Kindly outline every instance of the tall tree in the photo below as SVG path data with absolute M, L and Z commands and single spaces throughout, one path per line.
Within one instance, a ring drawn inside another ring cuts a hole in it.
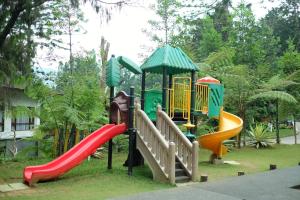
M 52 28 L 60 18 L 62 13 L 57 12 L 57 5 L 66 2 L 62 0 L 19 0 L 13 1 L 5 0 L 0 2 L 0 84 L 10 84 L 16 80 L 25 79 L 32 75 L 33 58 L 35 57 L 36 49 L 38 45 L 51 46 L 53 41 L 49 42 L 50 36 L 58 33 L 53 32 Z M 82 1 L 83 2 L 89 2 L 99 14 L 101 19 L 108 20 L 111 18 L 112 10 L 114 8 L 120 8 L 124 5 L 129 5 L 133 3 L 131 0 L 125 1 L 122 0 L 113 2 L 94 0 Z M 81 0 L 71 0 L 72 7 L 78 7 Z M 41 38 L 46 38 L 46 42 L 39 43 Z
M 273 29 L 275 35 L 280 38 L 281 52 L 282 53 L 288 48 L 288 44 L 287 41 L 290 37 L 292 39 L 295 46 L 298 51 L 300 51 L 300 8 L 299 10 L 300 5 L 300 1 L 298 0 L 281 0 L 281 3 L 279 7 L 274 8 L 270 11 L 268 13 L 263 20 Z
M 229 9 L 231 6 L 231 0 L 222 0 L 222 1 L 216 4 L 214 12 L 212 15 L 213 20 L 214 22 L 215 28 L 218 32 L 222 34 L 222 40 L 225 42 L 227 42 L 229 38 L 229 29 L 231 28 L 232 24 L 232 19 Z
M 148 35 L 149 35 L 151 39 L 159 44 L 166 44 L 170 42 L 170 38 L 173 36 L 176 31 L 177 26 L 178 27 L 176 23 L 177 19 L 177 15 L 179 3 L 177 0 L 157 0 L 155 5 L 152 5 L 152 7 L 155 11 L 157 16 L 158 16 L 158 20 L 150 20 L 147 22 L 151 25 L 151 29 L 150 31 L 146 29 L 143 31 Z

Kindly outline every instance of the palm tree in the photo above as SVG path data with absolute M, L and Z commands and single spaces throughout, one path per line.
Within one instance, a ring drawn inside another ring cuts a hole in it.
M 275 102 L 276 108 L 276 141 L 279 145 L 280 142 L 279 131 L 279 103 L 280 101 L 289 103 L 293 104 L 297 103 L 297 101 L 294 96 L 293 96 L 285 91 L 285 89 L 289 86 L 299 84 L 295 82 L 290 80 L 281 78 L 279 75 L 275 75 L 267 82 L 261 85 L 262 87 L 258 89 L 257 90 L 257 94 L 254 95 L 249 98 L 249 102 L 251 102 L 255 101 L 259 99 L 264 99 L 269 100 L 273 102 Z

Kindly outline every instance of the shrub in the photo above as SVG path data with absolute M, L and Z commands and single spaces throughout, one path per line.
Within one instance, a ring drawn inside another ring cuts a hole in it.
M 263 124 L 256 124 L 255 128 L 254 129 L 251 125 L 250 128 L 250 130 L 248 132 L 250 139 L 250 146 L 254 146 L 256 148 L 260 148 L 269 147 L 273 142 L 269 139 L 271 139 L 271 135 L 268 133 L 267 128 L 268 127 Z

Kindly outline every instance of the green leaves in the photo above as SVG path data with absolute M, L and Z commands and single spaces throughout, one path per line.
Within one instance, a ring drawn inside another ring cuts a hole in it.
M 282 91 L 266 91 L 268 92 L 264 92 L 251 96 L 249 100 L 250 101 L 254 101 L 258 99 L 262 99 L 277 100 L 284 101 L 290 103 L 297 103 L 297 100 L 291 95 L 286 92 Z
M 270 140 L 271 138 L 268 131 L 267 132 L 267 127 L 263 124 L 256 124 L 255 128 L 254 129 L 251 125 L 250 128 L 250 130 L 248 132 L 250 139 L 250 145 L 253 146 L 258 149 L 259 148 L 267 147 L 271 145 L 273 142 Z

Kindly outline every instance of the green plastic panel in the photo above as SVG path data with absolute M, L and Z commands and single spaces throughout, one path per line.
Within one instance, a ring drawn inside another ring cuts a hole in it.
M 121 65 L 127 69 L 135 74 L 141 74 L 142 72 L 139 66 L 131 60 L 128 58 L 123 56 L 119 56 L 117 59 Z
M 144 108 L 145 112 L 152 121 L 156 121 L 156 113 L 157 105 L 162 103 L 162 91 L 156 90 L 147 90 L 149 91 L 145 91 L 145 101 Z
M 107 86 L 112 87 L 121 85 L 120 84 L 120 65 L 117 59 L 113 56 L 112 56 L 108 62 L 106 69 L 106 82 Z
M 224 86 L 220 84 L 208 84 L 210 89 L 209 98 L 209 102 L 208 117 L 211 118 L 219 118 L 220 112 L 220 110 L 223 105 L 224 90 Z

